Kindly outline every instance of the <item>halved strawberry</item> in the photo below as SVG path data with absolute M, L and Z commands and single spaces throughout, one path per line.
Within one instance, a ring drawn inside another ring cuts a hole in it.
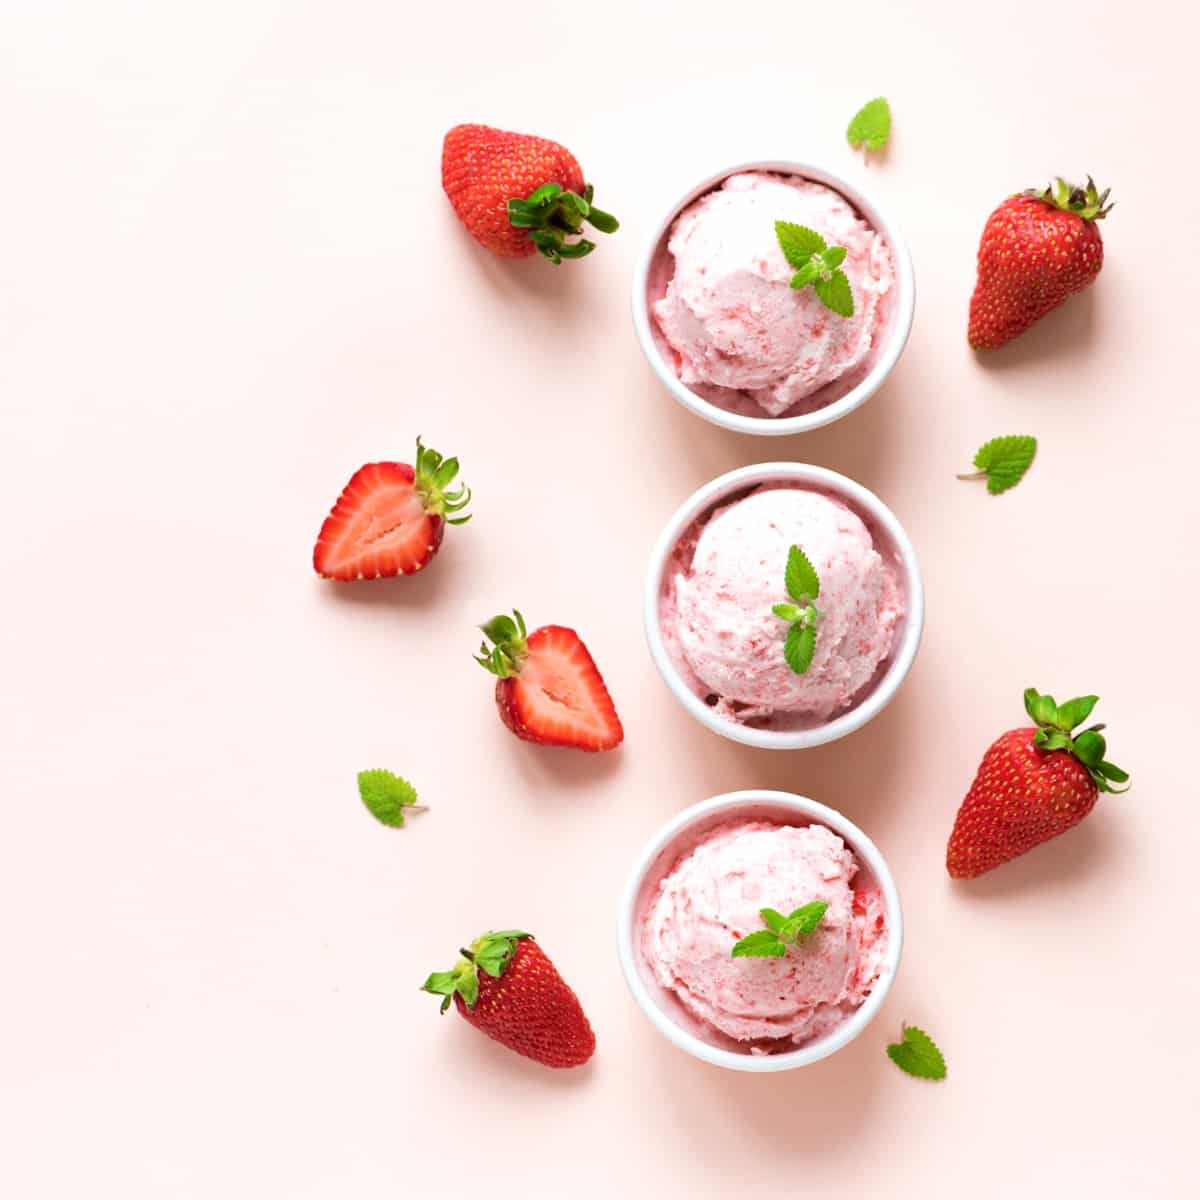
M 460 468 L 457 458 L 444 459 L 438 452 L 424 447 L 418 437 L 415 466 L 394 462 L 370 463 L 360 468 L 350 479 L 324 523 L 314 548 L 313 561 L 316 572 L 327 579 L 348 581 L 407 575 L 420 570 L 436 553 L 442 541 L 446 524 L 459 525 L 469 520 L 469 515 L 454 516 L 470 502 L 470 489 L 463 486 L 448 491 Z
M 493 646 L 483 643 L 476 661 L 497 677 L 495 697 L 502 721 L 520 738 L 540 744 L 575 748 L 591 752 L 612 749 L 623 741 L 623 728 L 605 684 L 587 648 L 574 630 L 556 625 L 541 627 L 528 636 L 521 612 L 514 610 L 515 619 L 500 615 L 481 627 Z

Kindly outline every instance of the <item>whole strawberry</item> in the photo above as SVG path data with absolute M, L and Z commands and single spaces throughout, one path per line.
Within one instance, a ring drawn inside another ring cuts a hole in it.
M 445 1014 L 452 1000 L 466 1022 L 505 1046 L 544 1065 L 557 1068 L 580 1066 L 592 1057 L 596 1038 L 578 999 L 530 934 L 520 931 L 487 932 L 461 952 L 462 957 L 451 971 L 430 974 L 422 989 L 445 998 L 440 1010 Z
M 586 185 L 577 159 L 560 144 L 540 137 L 507 132 L 482 125 L 467 124 L 454 127 L 445 135 L 442 158 L 442 186 L 461 222 L 479 243 L 499 257 L 523 258 L 537 252 L 556 264 L 567 258 L 580 258 L 594 250 L 594 243 L 585 239 L 568 243 L 567 237 L 581 234 L 584 220 L 604 234 L 615 232 L 619 226 L 615 217 L 592 206 L 593 187 Z
M 1097 221 L 1105 217 L 1112 206 L 1106 205 L 1109 189 L 1099 194 L 1090 176 L 1086 188 L 1072 187 L 1060 178 L 1046 191 L 1029 191 L 1009 197 L 994 210 L 985 226 L 978 251 L 976 287 L 970 303 L 968 341 L 975 350 L 996 349 L 1006 344 L 1072 295 L 1089 286 L 1102 269 L 1103 245 Z
M 320 576 L 340 582 L 409 575 L 420 570 L 438 553 L 447 525 L 462 525 L 471 518 L 461 512 L 470 501 L 470 488 L 452 486 L 460 470 L 457 458 L 446 458 L 417 439 L 415 465 L 395 462 L 377 462 L 364 465 L 350 479 L 321 527 L 313 554 L 314 569 Z
M 960 808 L 947 847 L 947 870 L 953 878 L 973 878 L 1070 829 L 1090 812 L 1100 792 L 1125 791 L 1110 785 L 1128 781 L 1128 774 L 1105 759 L 1106 743 L 1098 723 L 1075 735 L 1074 729 L 1087 719 L 1099 698 L 1091 694 L 1060 704 L 1031 688 L 1024 693 L 1025 708 L 1037 726 L 1011 730 L 992 743 Z

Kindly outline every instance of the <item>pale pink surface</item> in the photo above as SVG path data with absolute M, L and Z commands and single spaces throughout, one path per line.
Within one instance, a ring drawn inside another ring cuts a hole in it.
M 821 825 L 792 826 L 763 821 L 733 821 L 709 831 L 702 841 L 683 855 L 662 881 L 647 910 L 638 916 L 642 924 L 641 950 L 656 980 L 704 1025 L 739 1042 L 754 1042 L 754 1050 L 787 1049 L 833 1030 L 862 1003 L 877 980 L 887 938 L 878 889 L 851 890 L 859 863 L 840 837 Z M 817 899 L 828 904 L 819 927 L 781 958 L 731 957 L 731 949 L 739 938 L 764 927 L 759 912 L 767 906 L 785 914 Z
M 769 416 L 778 416 L 864 363 L 872 352 L 885 319 L 884 302 L 895 278 L 891 252 L 883 237 L 866 224 L 840 194 L 821 184 L 793 176 L 752 171 L 728 177 L 719 188 L 693 202 L 675 219 L 666 246 L 675 263 L 665 295 L 652 306 L 655 319 L 674 354 L 682 383 L 743 391 Z M 833 314 L 810 287 L 794 290 L 789 283 L 796 270 L 785 259 L 774 227 L 777 220 L 813 228 L 830 245 L 842 245 L 848 252 L 842 265 L 854 295 L 854 312 L 849 318 Z
M 819 723 L 852 705 L 890 653 L 904 606 L 896 566 L 882 558 L 863 519 L 841 502 L 818 492 L 788 487 L 765 487 L 716 510 L 702 526 L 692 551 L 690 535 L 663 598 L 662 611 L 666 645 L 699 695 L 715 695 L 718 711 L 733 721 L 762 723 L 796 717 Z M 773 614 L 773 605 L 790 600 L 784 582 L 789 547 L 802 547 L 820 580 L 818 637 L 812 663 L 805 674 L 793 673 L 782 652 L 789 625 Z
M 5 577 L 0 635 L 0 948 L 0 1194 L 22 1200 L 400 1200 L 480 1195 L 472 1151 L 521 1144 L 545 1172 L 497 1171 L 489 1197 L 706 1197 L 828 1195 L 914 1200 L 1187 1197 L 1194 1191 L 1200 982 L 1189 940 L 1198 918 L 1196 766 L 1179 748 L 1200 676 L 1200 645 L 1181 614 L 1200 589 L 1196 376 L 1197 226 L 1174 218 L 1164 254 L 1163 197 L 1200 191 L 1200 165 L 1162 114 L 1190 112 L 1196 70 L 1187 9 L 1007 5 L 859 0 L 851 55 L 812 45 L 812 8 L 766 0 L 744 21 L 711 0 L 680 8 L 616 0 L 586 26 L 586 98 L 579 53 L 547 51 L 581 36 L 577 12 L 540 0 L 519 20 L 464 0 L 447 55 L 443 12 L 382 0 L 155 4 L 8 4 L 1 47 L 0 435 Z M 796 754 L 754 750 L 705 733 L 670 696 L 647 655 L 637 607 L 651 545 L 679 502 L 718 473 L 773 457 L 815 462 L 861 480 L 895 510 L 921 555 L 929 615 L 914 671 L 889 707 L 852 738 Z M 630 999 L 612 947 L 616 897 L 639 847 L 685 805 L 747 785 L 801 792 L 843 811 L 879 844 L 905 904 L 905 958 L 882 1013 L 853 1045 L 804 1070 L 756 1077 L 705 1066 L 667 1043 Z M 827 429 L 767 444 L 708 426 L 664 394 L 629 330 L 633 264 L 663 211 L 694 181 L 726 164 L 769 155 L 820 160 L 870 188 L 902 225 L 918 268 L 918 315 L 906 355 L 871 403 Z M 1031 683 L 1059 695 L 1098 691 L 1114 757 L 1135 776 L 1128 798 L 1104 798 L 1078 829 L 974 884 L 951 884 L 941 861 L 955 809 L 990 738 L 1021 721 L 1020 692 Z M 475 118 L 551 134 L 574 148 L 623 229 L 580 264 L 496 263 L 460 235 L 437 184 L 442 130 Z M 969 353 L 964 332 L 979 231 L 992 204 L 1056 171 L 1089 171 L 1117 189 L 1100 282 L 990 360 Z M 477 512 L 418 578 L 362 588 L 322 586 L 307 561 L 321 520 L 353 469 L 382 455 L 408 455 L 414 435 L 461 459 Z M 582 1072 L 544 1072 L 436 1011 L 419 980 L 452 963 L 460 941 L 494 925 L 532 928 L 588 1007 L 599 1051 Z M 512 604 L 580 629 L 611 686 L 629 737 L 614 756 L 539 753 L 500 727 L 473 626 Z M 999 499 L 952 478 L 988 436 L 1035 432 L 1040 456 L 1022 485 Z M 353 772 L 376 764 L 409 774 L 432 809 L 393 834 L 361 811 Z M 905 1019 L 933 1031 L 951 1062 L 945 1086 L 909 1080 L 883 1054 Z M 897 112 L 892 148 L 869 168 L 842 140 L 851 113 L 881 91 Z M 1095 83 L 1082 102 L 1064 92 L 1064 47 Z M 1120 615 L 1132 606 L 1137 648 L 1121 644 Z

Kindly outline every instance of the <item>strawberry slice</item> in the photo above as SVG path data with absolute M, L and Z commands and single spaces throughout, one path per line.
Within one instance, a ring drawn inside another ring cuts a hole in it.
M 623 741 L 623 729 L 610 695 L 589 651 L 574 630 L 558 625 L 543 626 L 528 635 L 522 614 L 514 609 L 514 619 L 501 615 L 481 627 L 493 645 L 490 650 L 484 641 L 476 661 L 497 677 L 495 696 L 501 719 L 519 738 L 540 744 L 567 747 L 593 752 L 612 749 Z
M 316 572 L 327 579 L 349 581 L 408 575 L 420 570 L 438 552 L 447 524 L 464 524 L 470 515 L 456 516 L 470 500 L 469 488 L 448 489 L 460 470 L 457 458 L 444 459 L 438 452 L 423 446 L 417 438 L 416 467 L 404 463 L 382 462 L 363 465 L 350 479 L 324 523 L 314 549 L 313 561 Z

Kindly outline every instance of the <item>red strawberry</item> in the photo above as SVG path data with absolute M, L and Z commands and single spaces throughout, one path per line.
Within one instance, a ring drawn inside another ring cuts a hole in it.
M 444 459 L 438 452 L 424 447 L 418 437 L 415 467 L 392 461 L 364 465 L 350 479 L 324 523 L 313 551 L 314 570 L 325 578 L 346 581 L 406 575 L 420 570 L 438 552 L 446 524 L 459 525 L 469 520 L 469 515 L 455 516 L 470 502 L 470 489 L 461 486 L 448 491 L 460 468 L 456 458 Z
M 1027 688 L 1024 705 L 1037 727 L 1013 729 L 996 740 L 986 753 L 974 781 L 959 810 L 947 849 L 947 869 L 953 878 L 973 878 L 1072 828 L 1092 810 L 1099 792 L 1124 791 L 1110 785 L 1128 781 L 1127 773 L 1104 759 L 1106 743 L 1097 724 L 1075 735 L 1072 731 L 1088 717 L 1099 698 L 1085 695 L 1057 706 L 1052 697 Z
M 494 695 L 502 720 L 518 737 L 535 743 L 595 751 L 612 749 L 623 740 L 623 728 L 603 679 L 586 647 L 574 630 L 556 625 L 541 627 L 528 636 L 521 612 L 514 610 L 515 619 L 499 615 L 481 628 L 494 645 L 490 651 L 485 641 L 476 660 L 498 678 Z
M 577 1066 L 589 1061 L 595 1049 L 595 1036 L 577 997 L 530 934 L 519 931 L 488 932 L 474 942 L 451 971 L 430 974 L 422 989 L 445 997 L 440 1011 L 447 1012 L 452 998 L 459 1013 L 470 1024 L 503 1045 L 546 1066 L 560 1068 Z
M 587 239 L 568 244 L 565 236 L 581 234 L 584 220 L 603 233 L 613 233 L 620 226 L 611 215 L 591 206 L 593 187 L 584 183 L 582 171 L 575 157 L 559 143 L 538 137 L 507 132 L 481 125 L 456 125 L 444 138 L 442 161 L 442 186 L 461 222 L 479 243 L 500 257 L 523 258 L 537 251 L 554 263 L 585 256 L 595 248 Z
M 976 287 L 970 303 L 968 342 L 974 349 L 998 349 L 1070 297 L 1090 285 L 1102 269 L 1103 245 L 1097 221 L 1105 217 L 1112 207 L 1106 204 L 1109 190 L 1099 193 L 1089 176 L 1087 188 L 1071 187 L 1060 178 L 1043 192 L 1031 191 L 1009 197 L 994 210 L 985 226 L 978 250 Z

